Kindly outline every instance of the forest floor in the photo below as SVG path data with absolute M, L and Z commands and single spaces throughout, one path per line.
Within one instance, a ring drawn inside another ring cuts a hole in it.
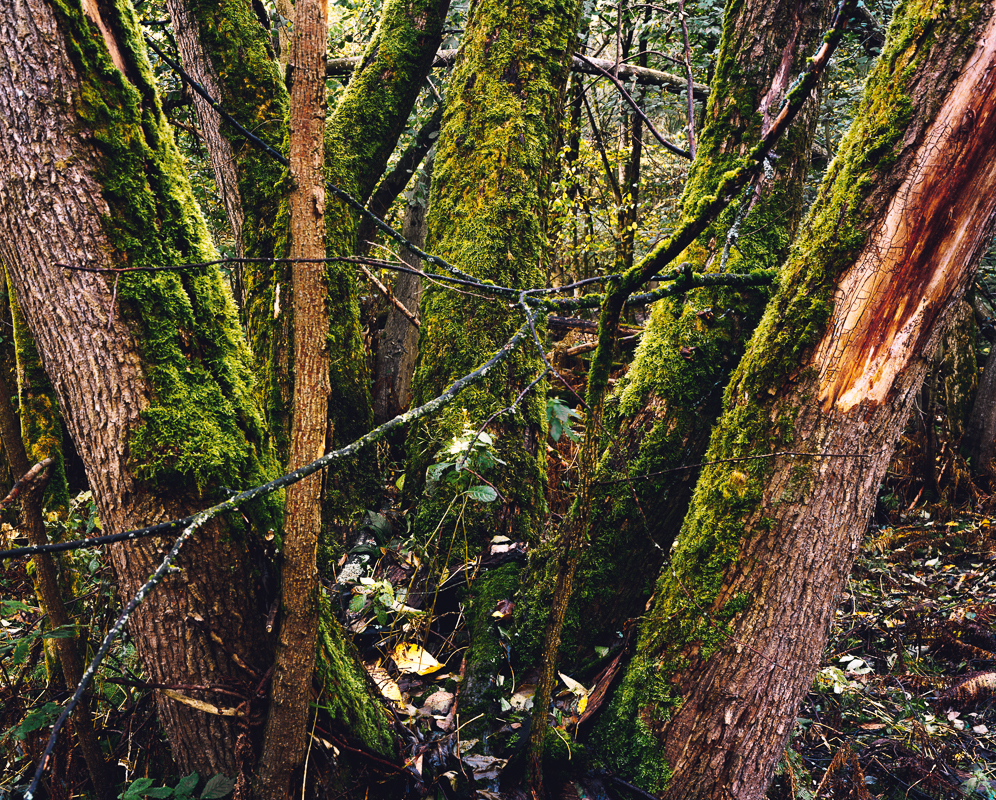
M 947 509 L 942 520 L 917 507 L 904 513 L 900 523 L 872 525 L 841 601 L 819 673 L 804 703 L 769 796 L 770 800 L 969 798 L 996 800 L 996 516 Z M 441 796 L 499 798 L 509 760 L 470 737 L 460 700 L 466 619 L 461 601 L 462 589 L 478 570 L 522 556 L 517 543 L 496 539 L 483 560 L 449 572 L 433 592 L 408 590 L 425 566 L 397 520 L 369 512 L 353 555 L 366 557 L 341 571 L 339 586 L 326 588 L 341 599 L 344 617 L 371 675 L 395 710 L 399 730 L 406 731 L 408 763 L 425 779 L 448 786 Z M 24 778 L 44 743 L 47 727 L 59 706 L 46 695 L 47 671 L 42 649 L 42 618 L 24 562 L 11 562 L 0 575 L 4 613 L 0 647 L 5 679 L 0 686 L 0 748 L 10 769 L 0 782 L 0 795 Z M 151 691 L 145 690 L 132 647 L 126 641 L 117 646 L 97 681 L 104 730 L 121 732 L 114 754 L 132 767 L 128 774 L 160 775 L 171 786 L 168 752 L 156 731 Z M 495 682 L 501 695 L 500 729 L 490 734 L 507 742 L 505 757 L 524 739 L 534 686 L 531 675 L 516 675 L 507 659 L 496 667 Z M 76 550 L 71 560 L 82 581 L 80 623 L 95 633 L 106 626 L 116 606 L 107 568 L 96 553 Z M 580 682 L 562 673 L 553 713 L 559 734 L 576 750 L 573 735 L 590 699 L 597 706 L 596 677 Z M 73 533 L 80 535 L 95 524 L 90 497 L 82 495 L 74 505 Z M 513 597 L 494 611 L 496 630 L 507 645 Z M 67 753 L 67 776 L 75 787 L 86 781 L 81 761 Z M 625 657 L 623 646 L 599 656 L 608 663 Z M 641 796 L 617 784 L 609 797 Z M 326 735 L 318 724 L 314 739 L 322 745 Z
M 800 709 L 798 722 L 768 798 L 776 799 L 847 798 L 996 798 L 996 517 L 964 513 L 948 523 L 930 519 L 928 511 L 916 510 L 900 525 L 872 526 L 848 583 L 814 687 Z

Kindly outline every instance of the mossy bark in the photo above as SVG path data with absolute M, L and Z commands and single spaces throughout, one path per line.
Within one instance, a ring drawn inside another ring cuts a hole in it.
M 440 41 L 449 0 L 391 0 L 383 7 L 379 27 L 327 124 L 325 148 L 326 178 L 363 203 L 370 196 L 405 126 Z M 269 143 L 281 143 L 286 123 L 275 114 L 286 107 L 286 91 L 271 59 L 267 39 L 247 0 L 230 0 L 232 13 L 198 0 L 170 0 L 179 9 L 173 19 L 195 19 L 200 46 L 189 48 L 192 68 L 196 76 L 217 74 L 222 101 L 234 116 L 252 129 L 254 120 Z M 373 420 L 368 364 L 363 342 L 354 267 L 335 261 L 326 270 L 330 325 L 328 334 L 330 391 L 329 423 L 333 445 L 351 442 L 369 430 Z M 293 382 L 293 330 L 287 313 L 291 305 L 290 267 L 285 264 L 259 264 L 246 267 L 246 306 L 250 338 L 263 379 L 270 425 L 284 458 L 289 451 L 289 413 Z M 286 213 L 279 211 L 290 185 L 273 175 L 274 162 L 255 152 L 235 160 L 245 223 L 241 224 L 247 257 L 286 256 Z M 327 482 L 326 521 L 348 521 L 354 505 L 362 506 L 378 487 L 374 469 L 357 464 L 340 468 Z M 357 216 L 343 201 L 328 196 L 326 248 L 328 258 L 355 254 Z M 263 79 L 258 85 L 245 75 L 246 67 L 259 62 Z M 217 164 L 227 158 L 221 146 L 214 157 L 219 185 L 224 182 Z M 224 131 L 234 151 L 239 135 Z M 236 152 L 253 151 L 243 142 L 238 143 Z M 251 227 L 258 230 L 259 241 L 250 241 Z M 252 207 L 258 195 L 262 205 L 258 211 Z
M 268 35 L 257 19 L 250 0 L 166 0 L 176 39 L 186 69 L 230 115 L 274 147 L 284 148 L 287 132 L 288 95 L 280 69 L 273 59 Z M 285 168 L 269 155 L 252 146 L 196 93 L 194 102 L 227 217 L 235 235 L 237 256 L 265 259 L 285 257 L 288 253 L 286 200 L 289 187 Z M 279 453 L 285 458 L 289 450 L 289 428 L 293 381 L 284 380 L 292 362 L 290 307 L 291 266 L 286 263 L 251 263 L 232 267 L 242 272 L 245 295 L 243 302 L 245 322 L 259 377 L 258 392 L 266 410 L 267 422 Z
M 57 400 L 50 381 L 40 361 L 38 352 L 15 297 L 10 295 L 11 320 L 13 325 L 17 370 L 18 403 L 22 440 L 30 466 L 49 457 L 53 462 L 49 469 L 50 476 L 41 498 L 42 507 L 65 518 L 69 510 L 69 493 L 63 454 L 62 421 Z
M 704 467 L 670 563 L 658 581 L 654 605 L 642 627 L 636 655 L 600 729 L 600 737 L 621 767 L 663 798 L 761 797 L 816 668 L 839 595 L 874 505 L 876 491 L 925 370 L 923 352 L 937 340 L 991 235 L 996 171 L 988 152 L 996 124 L 996 84 L 989 78 L 996 61 L 991 5 L 978 3 L 908 2 L 898 7 L 884 54 L 868 81 L 861 106 L 783 272 L 781 283 L 724 395 L 724 411 L 705 459 L 725 462 Z
M 544 206 L 554 164 L 564 95 L 579 11 L 576 0 L 483 0 L 474 6 L 448 90 L 447 105 L 435 157 L 428 223 L 429 249 L 474 277 L 508 287 L 542 287 L 546 282 Z M 456 525 L 443 518 L 453 496 L 442 488 L 421 500 L 416 523 L 417 534 L 427 538 L 438 529 L 453 540 L 435 544 L 453 558 L 475 557 L 495 534 L 537 543 L 545 511 L 545 398 L 541 391 L 525 397 L 514 415 L 503 415 L 490 426 L 499 463 L 484 476 L 501 494 L 493 504 L 465 504 Z M 416 405 L 439 394 L 457 378 L 472 371 L 508 340 L 522 323 L 503 302 L 429 287 L 423 296 L 419 362 L 413 387 Z M 442 445 L 467 429 L 475 431 L 540 374 L 544 365 L 534 349 L 518 351 L 487 379 L 463 395 L 460 406 L 448 406 L 435 419 L 412 430 L 407 492 L 423 485 L 426 468 L 436 459 Z M 495 600 L 510 598 L 518 569 L 513 566 L 475 579 L 469 628 L 473 649 L 468 659 L 464 706 L 472 715 L 489 710 L 494 677 L 493 654 L 499 649 L 492 618 Z
M 8 67 L 0 75 L 0 159 L 5 177 L 0 205 L 0 252 L 72 436 L 83 459 L 105 532 L 119 531 L 189 514 L 222 489 L 256 485 L 273 474 L 275 465 L 253 389 L 250 359 L 226 282 L 215 269 L 106 275 L 70 271 L 56 264 L 103 268 L 161 266 L 216 257 L 158 100 L 138 23 L 127 4 L 82 4 L 73 0 L 17 0 L 0 21 L 0 44 Z M 252 679 L 239 663 L 264 671 L 272 647 L 264 631 L 265 604 L 252 558 L 256 535 L 280 524 L 275 499 L 249 504 L 241 517 L 207 525 L 177 563 L 181 569 L 150 594 L 132 617 L 129 630 L 151 681 L 182 686 L 247 685 Z M 234 775 L 240 768 L 234 752 L 239 719 L 206 714 L 159 694 L 158 710 L 180 770 Z M 161 561 L 163 541 L 147 539 L 113 546 L 110 554 L 122 596 L 131 597 Z M 214 694 L 195 691 L 196 698 L 216 702 Z
M 447 106 L 436 154 L 428 224 L 428 240 L 431 251 L 478 278 L 504 286 L 526 288 L 546 284 L 544 202 L 553 167 L 562 105 L 578 11 L 575 0 L 522 0 L 512 3 L 485 1 L 475 5 L 448 89 Z M 414 384 L 415 403 L 422 403 L 443 391 L 454 379 L 471 371 L 511 337 L 522 321 L 509 314 L 506 303 L 428 287 L 423 297 L 419 363 Z M 544 474 L 542 444 L 546 424 L 543 396 L 535 393 L 525 399 L 514 417 L 504 417 L 492 427 L 498 455 L 507 464 L 488 476 L 503 498 L 475 516 L 468 533 L 472 552 L 492 535 L 500 533 L 519 540 L 536 541 L 544 509 Z M 543 364 L 535 351 L 515 354 L 504 368 L 465 395 L 460 407 L 447 408 L 439 417 L 413 432 L 410 445 L 413 456 L 408 482 L 420 486 L 441 445 L 467 427 L 477 428 L 539 374 Z M 423 502 L 419 515 L 422 530 L 433 531 L 448 498 L 441 502 Z

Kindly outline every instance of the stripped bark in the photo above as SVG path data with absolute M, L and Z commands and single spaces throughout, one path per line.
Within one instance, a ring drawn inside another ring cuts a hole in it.
M 116 532 L 186 515 L 202 506 L 204 493 L 257 481 L 272 464 L 260 439 L 261 417 L 248 399 L 251 376 L 231 297 L 216 270 L 188 274 L 131 273 L 116 284 L 100 274 L 64 271 L 58 262 L 108 268 L 126 264 L 150 266 L 216 257 L 187 180 L 175 170 L 181 159 L 159 105 L 136 19 L 126 8 L 105 4 L 16 0 L 0 18 L 0 45 L 7 68 L 0 73 L 0 253 L 84 464 L 105 532 Z M 246 530 L 219 520 L 204 528 L 195 554 L 180 556 L 180 570 L 144 601 L 130 622 L 130 631 L 149 680 L 160 684 L 239 687 L 249 679 L 227 650 L 247 665 L 265 664 L 269 648 L 257 602 L 257 584 L 246 555 Z M 239 766 L 233 750 L 240 720 L 205 713 L 157 693 L 158 712 L 181 772 L 237 774 Z M 120 592 L 130 597 L 161 562 L 161 541 L 146 539 L 109 548 Z M 245 511 L 258 525 L 274 524 L 259 506 Z M 209 690 L 195 699 L 213 700 Z
M 297 0 L 289 66 L 295 72 L 290 97 L 290 173 L 293 186 L 290 193 L 290 258 L 316 260 L 293 263 L 294 387 L 289 470 L 296 469 L 325 454 L 329 388 L 326 338 L 329 322 L 326 306 L 327 287 L 324 278 L 324 224 L 325 202 L 324 160 L 325 92 L 324 78 L 328 30 L 327 0 Z M 255 794 L 260 798 L 292 798 L 306 754 L 307 728 L 318 633 L 318 581 L 316 554 L 321 526 L 321 473 L 288 487 L 281 576 L 282 615 L 271 689 L 271 702 Z

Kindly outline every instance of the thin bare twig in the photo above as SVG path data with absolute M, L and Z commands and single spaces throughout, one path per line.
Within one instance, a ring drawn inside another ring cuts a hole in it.
M 357 264 L 366 276 L 383 295 L 416 327 L 420 328 L 420 321 L 417 315 L 413 313 L 396 298 L 392 290 L 381 282 L 367 267 L 362 264 Z

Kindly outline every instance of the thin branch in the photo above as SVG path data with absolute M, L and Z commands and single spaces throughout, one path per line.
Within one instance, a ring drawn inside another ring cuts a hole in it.
M 385 285 L 371 272 L 362 264 L 357 264 L 366 276 L 383 295 L 416 327 L 420 327 L 420 321 L 417 315 L 413 313 L 398 300 L 391 289 Z
M 663 138 L 651 121 L 635 101 L 617 77 L 607 70 L 603 69 L 586 56 L 579 53 L 576 56 L 587 61 L 605 77 L 612 81 L 622 96 L 630 105 L 648 128 L 655 138 L 667 149 L 673 153 L 690 160 L 693 156 L 687 151 L 683 150 L 672 143 Z
M 687 76 L 687 108 L 689 149 L 690 157 L 694 160 L 696 148 L 694 122 L 695 116 L 693 94 L 694 83 L 690 57 L 690 50 L 688 30 L 684 5 L 684 0 L 678 0 L 678 9 L 683 41 L 684 64 Z
M 160 565 L 125 607 L 108 632 L 72 697 L 52 728 L 49 740 L 31 783 L 24 795 L 24 800 L 34 800 L 41 778 L 50 759 L 62 727 L 93 681 L 97 669 L 122 631 L 131 615 L 171 569 L 172 563 L 187 540 L 204 524 L 223 513 L 236 510 L 244 503 L 298 482 L 337 461 L 351 457 L 368 445 L 381 439 L 391 430 L 433 413 L 448 403 L 469 386 L 483 379 L 515 350 L 527 336 L 528 324 L 524 324 L 487 362 L 473 372 L 458 379 L 443 393 L 422 406 L 399 415 L 346 446 L 334 451 L 275 480 L 242 492 L 190 517 L 157 527 L 164 528 L 175 528 L 187 523 Z
M 622 62 L 618 66 L 618 76 L 622 80 L 626 81 L 635 80 L 639 85 L 658 86 L 669 92 L 677 94 L 688 89 L 685 79 L 681 76 L 655 69 L 633 65 Z M 574 55 L 571 70 L 583 74 L 600 76 L 603 69 L 611 69 L 616 65 L 611 60 L 589 57 L 587 62 Z M 327 71 L 329 77 L 340 76 L 352 71 L 362 60 L 361 56 L 329 59 Z M 451 67 L 455 60 L 458 50 L 440 50 L 436 55 L 432 67 L 439 68 Z M 693 91 L 696 100 L 703 101 L 708 97 L 710 90 L 708 86 L 701 84 L 694 84 Z
M 582 98 L 591 126 L 594 139 L 600 153 L 604 169 L 617 206 L 622 204 L 622 196 L 616 175 L 609 163 L 604 143 L 598 126 L 587 98 L 587 93 L 584 89 L 582 92 Z
M 39 478 L 39 477 L 53 462 L 53 458 L 46 458 L 35 464 L 17 481 L 3 500 L 0 500 L 0 508 L 6 507 L 16 500 L 23 490 L 34 484 Z

